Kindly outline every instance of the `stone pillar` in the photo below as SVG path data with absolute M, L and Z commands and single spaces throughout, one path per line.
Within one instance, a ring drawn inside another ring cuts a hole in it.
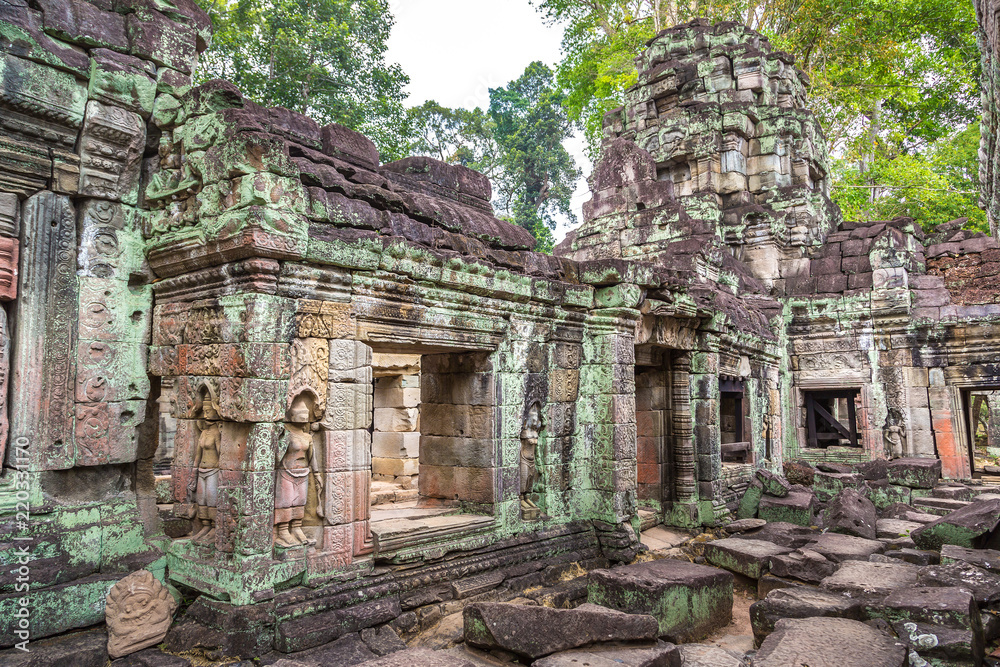
M 676 352 L 672 361 L 673 403 L 672 407 L 674 448 L 675 494 L 674 507 L 670 521 L 682 525 L 690 525 L 697 522 L 698 513 L 697 508 L 698 493 L 695 464 L 696 459 L 692 425 L 691 400 L 691 352 Z

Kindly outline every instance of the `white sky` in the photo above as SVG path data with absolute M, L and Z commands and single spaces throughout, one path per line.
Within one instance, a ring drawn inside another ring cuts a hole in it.
M 529 63 L 540 60 L 553 67 L 560 61 L 561 28 L 547 24 L 527 0 L 390 0 L 390 8 L 396 20 L 388 46 L 387 61 L 399 63 L 410 78 L 407 106 L 417 106 L 430 99 L 448 107 L 487 108 L 489 104 L 489 89 L 505 85 L 520 76 Z M 583 152 L 584 143 L 581 137 L 566 143 L 586 177 L 592 168 Z M 573 198 L 573 206 L 579 218 L 583 202 L 590 198 L 585 179 L 581 179 Z M 558 243 L 570 228 L 562 222 L 554 233 Z

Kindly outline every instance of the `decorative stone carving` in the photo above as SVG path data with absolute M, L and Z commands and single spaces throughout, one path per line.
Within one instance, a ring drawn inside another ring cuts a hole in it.
M 309 391 L 316 399 L 311 406 L 316 412 L 310 417 L 310 421 L 319 420 L 326 407 L 326 399 L 330 362 L 330 349 L 327 340 L 318 338 L 298 338 L 293 341 L 291 348 L 291 379 L 289 385 L 289 397 L 298 397 L 305 391 Z
M 20 231 L 20 203 L 16 194 L 12 193 L 0 192 L 0 235 L 18 238 Z
M 41 469 L 65 469 L 74 466 L 75 455 L 73 446 L 74 400 L 78 290 L 75 255 L 76 245 L 76 216 L 68 197 L 42 191 L 24 203 L 22 233 L 32 241 L 26 245 L 21 264 L 22 274 L 20 280 L 22 291 L 18 304 L 12 377 L 14 401 L 11 413 L 12 438 L 26 437 Z
M 290 548 L 315 544 L 316 540 L 304 533 L 302 526 L 308 494 L 310 476 L 314 478 L 318 495 L 322 500 L 323 492 L 322 468 L 318 461 L 318 448 L 314 444 L 314 434 L 320 427 L 313 422 L 316 412 L 316 397 L 307 389 L 294 398 L 288 412 L 288 422 L 286 426 L 286 447 L 277 462 L 275 478 L 274 542 L 279 547 Z M 321 515 L 324 510 L 317 508 Z
M 539 434 L 543 427 L 540 404 L 536 401 L 528 409 L 520 435 L 521 446 L 520 453 L 520 491 L 522 518 L 526 520 L 538 520 L 541 515 L 541 510 L 530 497 L 537 479 L 537 466 L 536 462 Z
M 112 587 L 107 596 L 105 612 L 108 629 L 108 655 L 115 659 L 161 643 L 169 630 L 177 604 L 170 592 L 148 570 L 140 570 L 125 577 Z
M 0 236 L 0 301 L 12 301 L 16 299 L 17 295 L 18 279 L 19 240 L 12 238 Z
M 208 545 L 214 544 L 217 518 L 219 479 L 219 463 L 221 452 L 221 423 L 219 422 L 218 399 L 212 395 L 208 386 L 203 386 L 201 393 L 201 419 L 197 425 L 199 433 L 192 466 L 197 469 L 197 475 L 189 482 L 188 493 L 194 505 L 194 527 L 191 537 L 193 542 Z
M 137 200 L 139 172 L 145 140 L 145 125 L 139 115 L 120 108 L 108 106 L 93 100 L 87 103 L 87 114 L 81 141 L 80 194 L 87 196 L 99 197 L 134 204 Z
M 898 458 L 906 456 L 906 433 L 899 410 L 895 408 L 890 408 L 883 431 L 884 444 L 886 452 L 890 458 Z

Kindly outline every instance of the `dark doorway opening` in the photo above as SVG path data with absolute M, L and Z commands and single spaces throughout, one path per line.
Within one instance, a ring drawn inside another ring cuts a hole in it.
M 844 446 L 859 447 L 859 430 L 857 418 L 857 402 L 860 396 L 860 389 L 840 389 L 834 390 L 804 391 L 807 427 L 807 446 L 811 448 L 826 448 L 830 446 Z
M 745 386 L 742 380 L 727 378 L 720 378 L 720 419 L 721 453 L 723 463 L 746 463 L 750 462 L 752 447 L 749 435 L 747 402 L 745 398 Z

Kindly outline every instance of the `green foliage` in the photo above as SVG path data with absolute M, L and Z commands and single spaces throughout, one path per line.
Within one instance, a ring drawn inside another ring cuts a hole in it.
M 311 116 L 320 123 L 336 122 L 369 135 L 378 145 L 385 159 L 401 158 L 404 138 L 399 120 L 403 115 L 404 87 L 409 80 L 398 65 L 385 63 L 386 44 L 393 22 L 386 0 L 197 0 L 211 16 L 216 29 L 211 47 L 202 57 L 198 72 L 200 82 L 219 77 L 233 82 L 252 100 L 265 106 L 282 106 Z
M 571 198 L 580 172 L 571 156 L 562 145 L 572 134 L 572 126 L 562 105 L 565 98 L 555 85 L 553 72 L 541 62 L 534 62 L 528 66 L 522 76 L 504 88 L 491 89 L 489 114 L 495 125 L 495 138 L 502 151 L 502 165 L 506 180 L 514 186 L 499 192 L 501 209 L 512 215 L 516 223 L 532 232 L 539 242 L 539 250 L 550 251 L 554 240 L 551 232 L 557 225 L 556 215 L 562 214 L 575 221 L 571 206 Z
M 491 179 L 498 216 L 528 229 L 538 241 L 538 249 L 545 252 L 551 251 L 554 239 L 552 233 L 560 214 L 575 220 L 571 207 L 571 196 L 580 173 L 572 157 L 561 143 L 571 135 L 572 127 L 563 107 L 563 96 L 556 87 L 551 70 L 538 61 L 528 66 L 522 76 L 505 87 L 490 90 L 491 105 L 488 111 L 445 108 L 432 100 L 408 111 L 407 124 L 410 141 L 406 148 L 409 153 L 425 155 L 480 171 Z
M 564 57 L 557 74 L 570 118 L 585 129 L 592 158 L 599 151 L 603 113 L 624 103 L 624 92 L 636 80 L 633 59 L 658 30 L 701 16 L 717 21 L 731 20 L 743 23 L 767 36 L 777 48 L 792 53 L 811 80 L 810 103 L 827 135 L 832 153 L 840 158 L 834 178 L 844 183 L 837 200 L 847 202 L 846 216 L 888 212 L 893 194 L 907 190 L 906 202 L 896 202 L 895 210 L 919 211 L 935 218 L 961 209 L 967 200 L 972 207 L 961 212 L 976 223 L 975 197 L 958 194 L 972 188 L 947 169 L 968 169 L 959 157 L 943 158 L 948 137 L 971 138 L 970 124 L 977 118 L 979 57 L 973 4 L 964 0 L 728 0 L 535 0 L 536 7 L 553 21 L 567 22 L 563 43 Z M 845 190 L 874 186 L 878 206 L 862 206 Z M 918 184 L 924 194 L 915 196 Z

